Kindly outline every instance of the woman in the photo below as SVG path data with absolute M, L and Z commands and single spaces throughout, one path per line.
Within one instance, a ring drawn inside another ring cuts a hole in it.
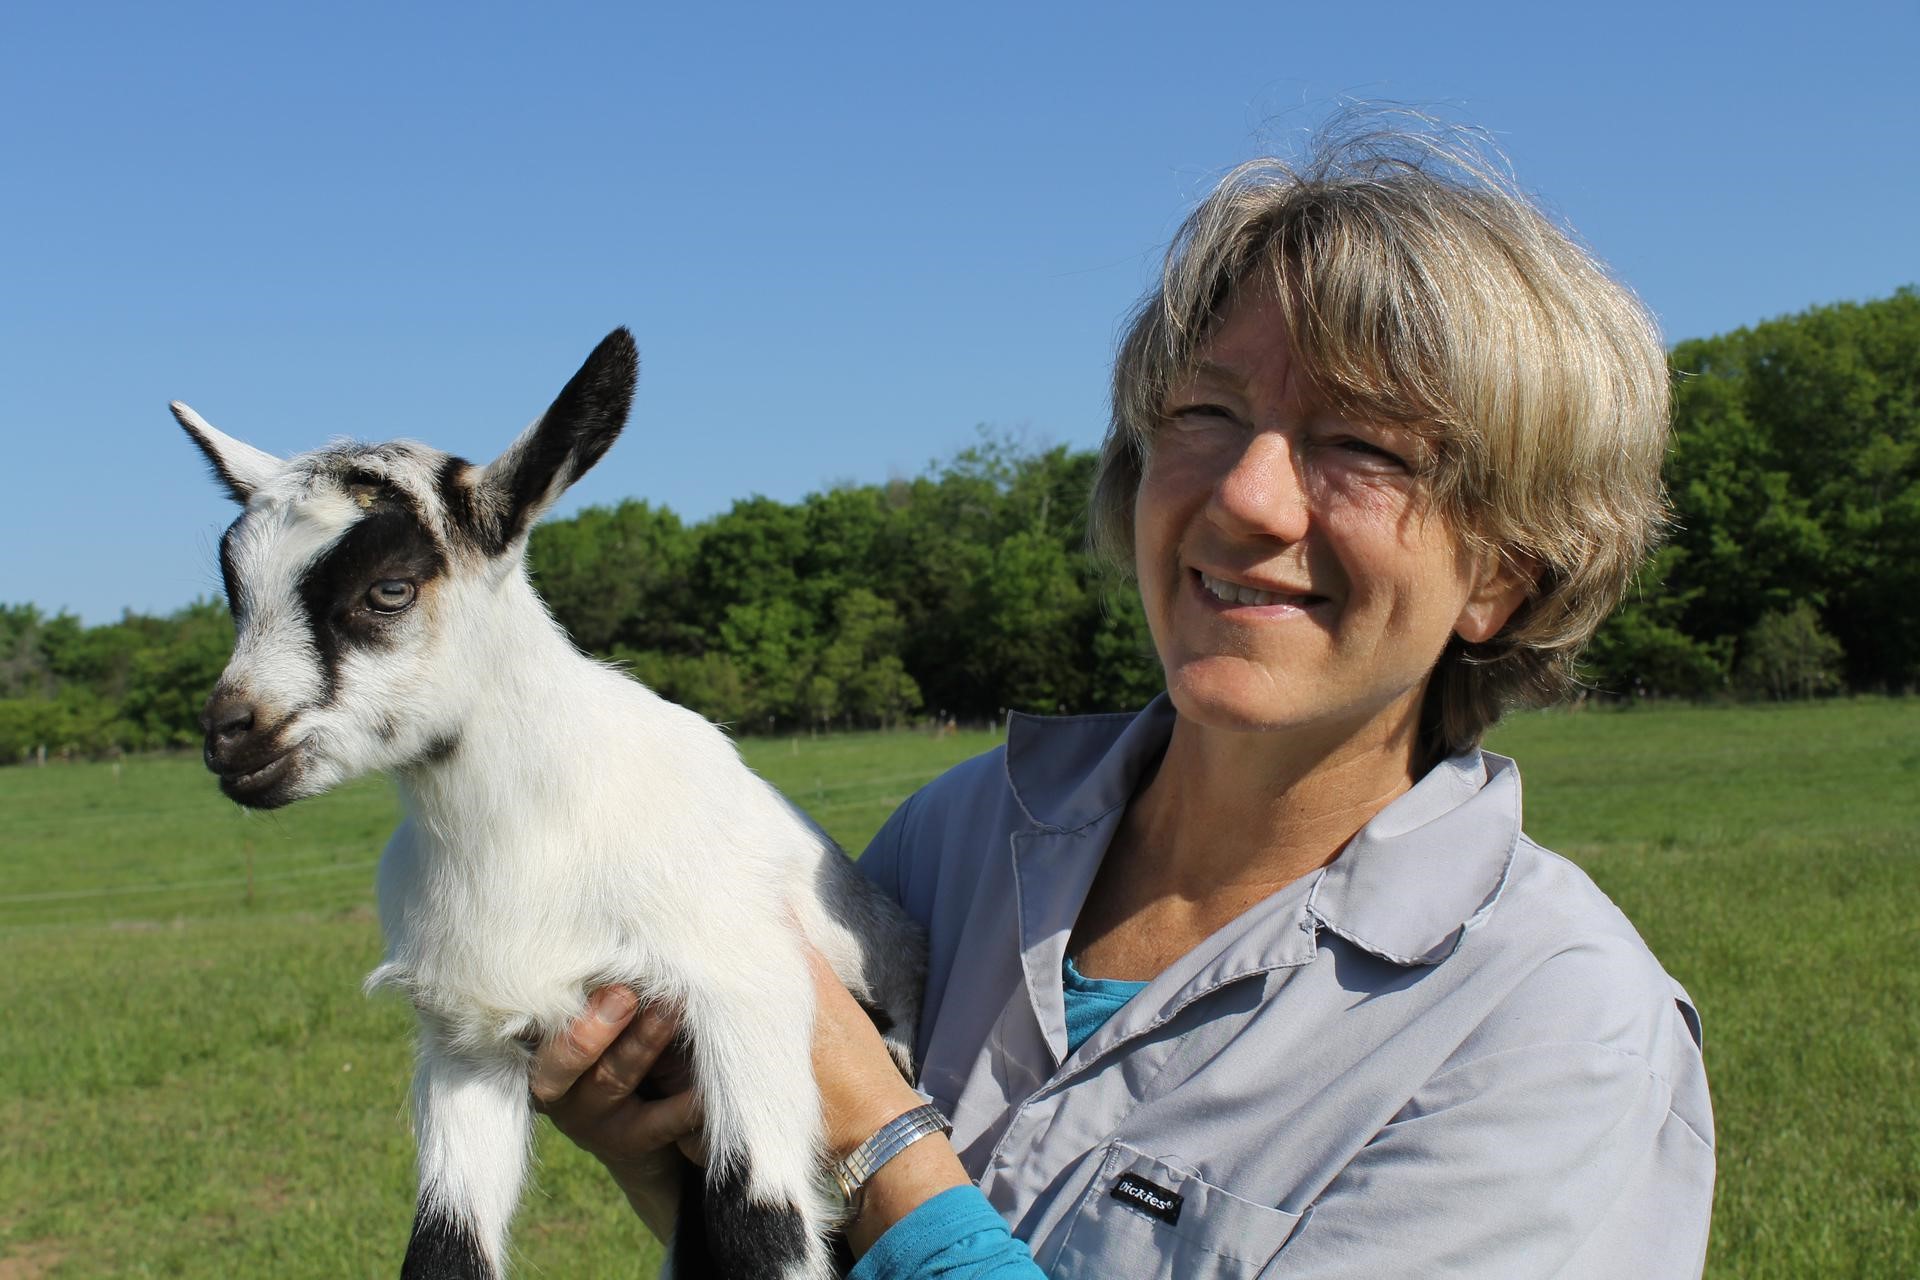
M 953 1126 L 904 1148 L 865 1183 L 849 1235 L 863 1276 L 1681 1276 L 1701 1271 L 1713 1174 L 1710 1114 L 1693 1009 L 1620 914 L 1580 871 L 1522 835 L 1517 767 L 1478 745 L 1505 706 L 1550 703 L 1571 688 L 1573 659 L 1622 592 L 1658 527 L 1667 399 L 1664 354 L 1645 310 L 1520 196 L 1439 148 L 1402 138 L 1340 145 L 1299 171 L 1265 160 L 1235 170 L 1188 220 L 1122 345 L 1093 508 L 1097 545 L 1135 571 L 1168 691 L 1139 715 L 1013 720 L 1006 748 L 957 767 L 909 800 L 872 841 L 861 866 L 930 930 L 920 1086 Z M 643 1210 L 656 1153 L 692 1127 L 693 1100 L 630 1098 L 672 1025 L 619 992 L 536 1065 L 534 1089 L 564 1130 L 607 1162 Z M 823 981 L 816 1056 L 836 1157 L 918 1105 L 849 998 Z

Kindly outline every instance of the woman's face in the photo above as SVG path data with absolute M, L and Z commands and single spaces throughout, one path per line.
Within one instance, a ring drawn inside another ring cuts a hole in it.
M 1223 730 L 1311 729 L 1331 743 L 1362 735 L 1373 725 L 1390 734 L 1414 733 L 1424 685 L 1452 633 L 1477 642 L 1495 635 L 1525 594 L 1525 583 L 1470 554 L 1425 496 L 1416 474 L 1421 443 L 1406 429 L 1345 420 L 1325 406 L 1297 369 L 1279 307 L 1268 289 L 1248 286 L 1200 353 L 1195 372 L 1173 388 L 1149 453 L 1135 508 L 1135 558 L 1145 610 L 1174 702 L 1183 717 Z

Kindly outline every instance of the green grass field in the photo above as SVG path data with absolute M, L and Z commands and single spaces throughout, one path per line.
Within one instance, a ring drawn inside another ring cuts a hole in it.
M 410 1013 L 395 1000 L 362 998 L 358 983 L 379 952 L 371 904 L 372 865 L 395 813 L 388 786 L 370 780 L 271 816 L 237 811 L 191 759 L 140 759 L 123 764 L 0 771 L 0 1280 L 105 1276 L 389 1276 L 395 1273 L 411 1214 L 411 1153 L 404 1120 Z M 1703 1010 L 1719 1137 L 1720 1177 L 1709 1274 L 1718 1277 L 1910 1277 L 1920 1271 L 1920 977 L 1904 964 L 1920 939 L 1920 702 L 1858 701 L 1778 708 L 1644 710 L 1527 716 L 1501 730 L 1492 746 L 1522 759 L 1532 834 L 1580 861 L 1626 910 Z M 995 739 L 900 734 L 748 742 L 748 758 L 855 850 L 915 785 Z M 648 1274 L 653 1247 L 589 1161 L 543 1132 L 536 1183 L 516 1228 L 520 1275 L 557 1277 Z

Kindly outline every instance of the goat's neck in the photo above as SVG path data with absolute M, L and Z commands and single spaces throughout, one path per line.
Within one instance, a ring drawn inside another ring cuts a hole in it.
M 460 695 L 464 708 L 451 751 L 402 771 L 398 779 L 408 809 L 444 849 L 453 851 L 511 843 L 521 833 L 546 829 L 595 786 L 591 761 L 600 721 L 611 705 L 638 690 L 635 684 L 581 655 L 551 618 L 522 574 L 516 572 L 496 588 L 486 610 L 472 611 L 473 623 L 447 647 L 461 656 Z

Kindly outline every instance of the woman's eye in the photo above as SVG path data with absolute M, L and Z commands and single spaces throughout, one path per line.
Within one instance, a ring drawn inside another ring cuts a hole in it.
M 1175 407 L 1168 411 L 1167 417 L 1170 422 L 1182 425 L 1196 427 L 1231 425 L 1234 421 L 1233 415 L 1223 406 L 1212 404 L 1195 404 Z
M 1404 467 L 1407 463 L 1400 455 L 1371 441 L 1355 437 L 1344 437 L 1334 442 L 1335 446 L 1343 451 L 1384 463 Z
M 372 584 L 366 595 L 366 601 L 369 607 L 378 612 L 397 613 L 411 605 L 416 597 L 416 588 L 412 583 L 401 580 L 383 580 Z

